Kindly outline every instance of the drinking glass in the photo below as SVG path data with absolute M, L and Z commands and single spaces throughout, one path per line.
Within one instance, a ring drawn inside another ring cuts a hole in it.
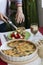
M 33 39 L 35 42 L 36 38 L 36 35 L 38 31 L 38 24 L 36 23 L 32 23 L 30 27 L 31 32 L 33 35 Z
M 30 27 L 31 31 L 35 36 L 38 31 L 38 24 L 36 23 L 32 23 Z

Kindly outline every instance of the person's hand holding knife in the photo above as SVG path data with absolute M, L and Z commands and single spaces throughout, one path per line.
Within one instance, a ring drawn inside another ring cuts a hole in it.
M 6 16 L 0 13 L 0 20 L 2 20 L 6 23 L 9 23 L 11 25 L 18 31 L 18 28 L 11 22 L 13 21 L 9 21 L 11 20 Z M 20 29 L 21 29 L 21 28 L 20 27 Z M 23 29 L 24 29 L 24 28 L 23 27 Z
M 2 21 L 7 23 L 8 17 L 0 13 L 0 20 L 2 20 Z

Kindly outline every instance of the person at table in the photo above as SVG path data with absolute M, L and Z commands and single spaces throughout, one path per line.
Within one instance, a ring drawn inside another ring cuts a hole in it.
M 7 31 L 6 27 L 6 23 L 3 23 L 7 21 L 5 20 L 7 19 L 8 19 L 6 15 L 6 10 L 7 2 L 11 1 L 9 0 L 0 0 L 0 32 L 3 32 Z M 16 4 L 17 8 L 16 18 L 15 19 L 17 22 L 18 23 L 24 22 L 24 15 L 22 9 L 22 0 L 14 0 Z M 5 19 L 5 18 L 6 18 L 6 19 Z

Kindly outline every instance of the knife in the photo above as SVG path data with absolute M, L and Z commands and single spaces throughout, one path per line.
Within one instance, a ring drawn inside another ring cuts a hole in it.
M 11 26 L 17 30 L 17 27 L 13 24 L 11 20 L 8 20 L 8 22 Z
M 4 18 L 11 26 L 17 30 L 17 28 L 7 16 L 8 19 L 7 20 L 4 16 Z

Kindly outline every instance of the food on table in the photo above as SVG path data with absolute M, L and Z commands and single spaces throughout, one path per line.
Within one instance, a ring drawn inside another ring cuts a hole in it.
M 31 54 L 36 50 L 36 46 L 32 43 L 28 41 L 21 40 L 17 40 L 15 41 L 10 42 L 9 41 L 8 46 L 12 48 L 11 49 L 3 50 L 2 51 L 3 53 L 10 56 L 14 56 L 19 57 L 26 56 Z
M 30 37 L 30 33 L 26 31 L 24 32 L 19 33 L 16 31 L 9 33 L 7 36 L 9 40 L 14 39 L 28 39 Z
M 8 39 L 28 39 L 30 37 L 30 33 L 26 31 L 25 32 L 25 27 L 18 27 L 17 30 L 16 30 L 12 32 L 7 35 Z
M 14 34 L 14 31 L 11 35 L 11 38 L 15 38 L 16 39 L 21 38 L 21 35 L 19 33 L 15 32 Z M 23 37 L 22 36 L 22 38 L 23 38 Z
M 21 34 L 23 34 L 25 31 L 25 27 L 18 27 L 16 31 Z

